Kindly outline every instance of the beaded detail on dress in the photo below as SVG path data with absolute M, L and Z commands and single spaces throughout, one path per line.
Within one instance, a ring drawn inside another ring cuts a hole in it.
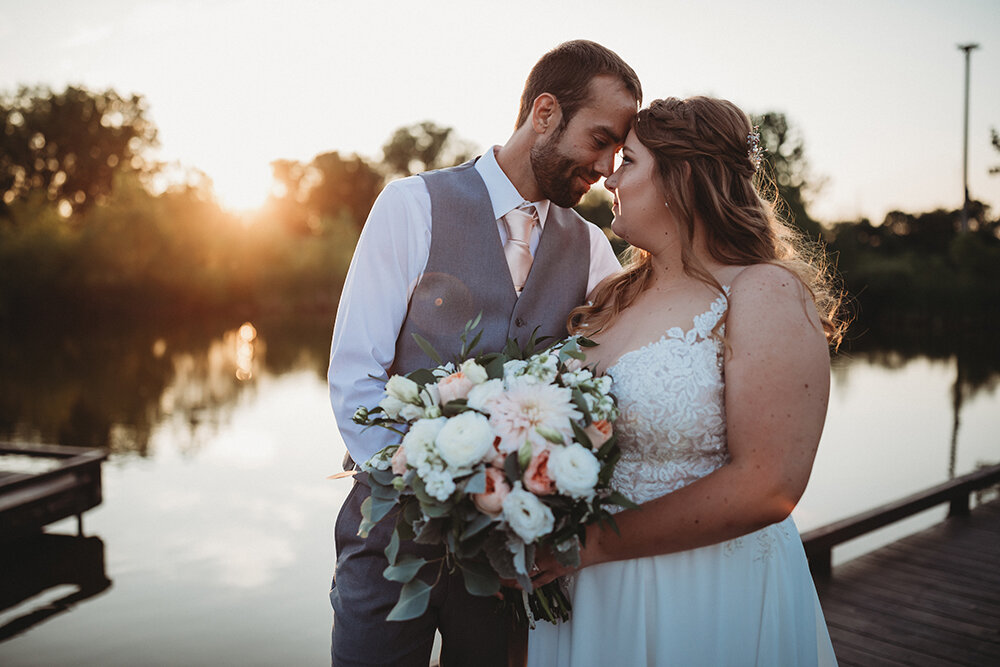
M 615 425 L 622 454 L 612 478 L 613 486 L 637 503 L 643 503 L 678 489 L 710 473 L 728 462 L 724 400 L 723 360 L 724 346 L 720 339 L 712 335 L 712 330 L 726 312 L 727 297 L 720 295 L 706 312 L 695 317 L 690 331 L 673 326 L 658 340 L 625 354 L 605 372 L 613 379 L 612 390 L 618 401 L 620 415 Z

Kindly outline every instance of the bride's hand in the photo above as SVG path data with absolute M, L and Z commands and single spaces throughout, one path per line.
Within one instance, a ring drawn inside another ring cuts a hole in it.
M 580 568 L 568 567 L 560 563 L 555 557 L 550 548 L 543 547 L 536 550 L 535 566 L 530 573 L 533 586 L 537 588 L 568 574 L 571 574 Z

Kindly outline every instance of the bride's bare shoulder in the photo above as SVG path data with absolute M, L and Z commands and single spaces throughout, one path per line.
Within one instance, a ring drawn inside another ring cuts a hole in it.
M 800 331 L 799 326 L 822 331 L 819 319 L 811 293 L 799 278 L 791 270 L 776 264 L 762 263 L 746 267 L 733 279 L 731 286 L 728 322 L 731 326 L 730 332 L 746 331 L 748 327 L 770 335 L 777 335 Z
M 730 284 L 732 295 L 749 299 L 762 298 L 789 298 L 800 300 L 807 295 L 807 290 L 801 280 L 789 269 L 777 264 L 761 263 L 744 267 L 735 275 Z

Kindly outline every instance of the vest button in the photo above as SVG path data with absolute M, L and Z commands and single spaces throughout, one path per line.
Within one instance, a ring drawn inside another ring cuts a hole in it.
M 518 327 L 524 327 L 526 323 L 523 318 L 519 317 L 518 316 L 515 320 L 515 325 Z

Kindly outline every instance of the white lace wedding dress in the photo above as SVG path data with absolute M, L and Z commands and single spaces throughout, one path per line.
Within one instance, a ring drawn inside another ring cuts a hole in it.
M 571 621 L 557 625 L 541 621 L 529 636 L 528 662 L 531 667 L 676 665 L 713 667 L 755 665 L 782 666 L 836 665 L 835 658 L 797 529 L 792 518 L 727 542 L 678 553 L 602 564 L 581 570 L 568 581 L 573 608 Z M 722 344 L 709 334 L 726 309 L 721 295 L 687 332 L 673 327 L 658 341 L 626 354 L 608 370 L 622 412 L 616 426 L 623 454 L 614 475 L 615 486 L 640 503 L 665 495 L 712 472 L 728 461 L 723 393 Z

